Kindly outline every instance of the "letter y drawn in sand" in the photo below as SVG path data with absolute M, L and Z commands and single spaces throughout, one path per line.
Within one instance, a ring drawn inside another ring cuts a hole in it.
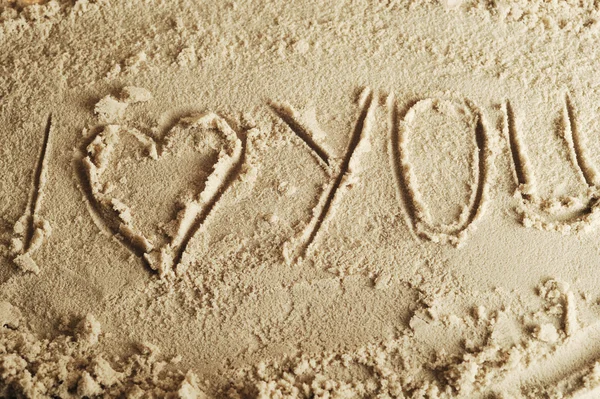
M 369 145 L 369 121 L 373 106 L 373 93 L 367 88 L 361 92 L 359 99 L 359 112 L 345 154 L 338 162 L 334 162 L 325 149 L 313 140 L 313 136 L 309 130 L 302 125 L 294 111 L 289 107 L 278 104 L 272 103 L 271 108 L 307 146 L 326 170 L 330 177 L 313 211 L 313 216 L 297 237 L 289 241 L 284 245 L 283 254 L 288 263 L 292 263 L 306 256 L 309 252 L 320 230 L 334 214 L 337 203 L 342 195 L 353 183 L 358 168 L 357 159 L 361 152 L 368 151 Z

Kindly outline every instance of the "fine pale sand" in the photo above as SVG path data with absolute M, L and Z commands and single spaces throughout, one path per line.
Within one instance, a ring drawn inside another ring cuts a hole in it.
M 236 1 L 148 0 L 0 0 L 0 398 L 434 398 L 600 398 L 600 4 L 591 0 Z

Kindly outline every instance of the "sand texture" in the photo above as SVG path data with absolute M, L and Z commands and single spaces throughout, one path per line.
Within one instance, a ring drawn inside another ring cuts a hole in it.
M 590 0 L 235 1 L 147 0 L 0 0 L 0 398 L 306 398 L 335 399 L 365 398 L 494 399 L 600 397 L 600 32 L 600 3 Z

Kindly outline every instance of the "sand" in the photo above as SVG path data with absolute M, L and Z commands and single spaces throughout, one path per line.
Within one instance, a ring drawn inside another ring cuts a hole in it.
M 117 398 L 600 398 L 600 139 L 600 75 L 599 68 L 600 5 L 593 1 L 432 1 L 237 1 L 209 2 L 145 0 L 0 1 L 0 398 Z

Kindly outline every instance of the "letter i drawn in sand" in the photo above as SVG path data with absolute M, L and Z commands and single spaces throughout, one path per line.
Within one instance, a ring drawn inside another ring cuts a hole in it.
M 522 222 L 525 227 L 533 227 L 541 230 L 554 231 L 566 234 L 589 230 L 600 221 L 599 191 L 598 186 L 599 178 L 598 173 L 589 160 L 589 155 L 582 137 L 577 127 L 574 108 L 569 93 L 565 93 L 563 116 L 563 138 L 569 154 L 570 161 L 573 166 L 587 186 L 584 199 L 572 197 L 558 198 L 543 198 L 537 194 L 537 189 L 531 163 L 524 144 L 521 139 L 517 126 L 516 116 L 510 102 L 506 101 L 503 106 L 505 133 L 508 139 L 517 183 L 517 194 L 520 198 L 521 203 L 517 210 L 522 218 Z
M 47 183 L 48 167 L 48 160 L 47 155 L 49 150 L 50 136 L 52 132 L 52 115 L 50 114 L 47 119 L 42 145 L 37 161 L 34 176 L 33 190 L 30 196 L 26 210 L 22 217 L 18 220 L 14 227 L 14 237 L 11 242 L 11 252 L 14 262 L 21 270 L 38 274 L 39 268 L 32 256 L 42 245 L 47 239 L 51 233 L 51 225 L 39 215 L 43 200 L 44 189 Z
M 354 182 L 356 165 L 355 158 L 362 152 L 368 150 L 369 122 L 372 113 L 373 95 L 369 88 L 365 88 L 361 93 L 359 99 L 359 112 L 344 156 L 336 163 L 324 148 L 314 140 L 314 134 L 301 123 L 296 112 L 290 107 L 275 103 L 270 104 L 272 110 L 291 130 L 297 136 L 301 139 L 314 155 L 317 160 L 324 168 L 330 177 L 312 213 L 311 219 L 298 235 L 284 244 L 283 253 L 286 262 L 293 263 L 307 256 L 320 230 L 333 215 L 340 198 Z

